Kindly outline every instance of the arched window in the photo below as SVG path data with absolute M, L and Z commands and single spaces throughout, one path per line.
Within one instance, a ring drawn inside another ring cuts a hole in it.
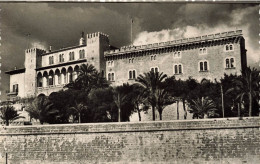
M 230 67 L 233 68 L 234 68 L 234 58 L 230 58 Z
M 234 68 L 235 66 L 235 60 L 232 56 L 231 58 L 226 58 L 225 63 L 226 61 L 226 68 Z
M 82 57 L 85 58 L 85 50 L 83 48 L 82 53 Z
M 132 79 L 132 71 L 129 71 L 129 79 Z
M 203 54 L 207 53 L 206 52 L 206 48 L 203 48 Z
M 156 66 L 155 68 L 155 72 L 159 72 L 158 68 Z
M 108 77 L 108 81 L 111 81 L 111 74 L 109 72 Z
M 81 59 L 85 58 L 85 50 L 83 49 L 84 50 L 80 50 L 79 52 L 80 56 L 80 60 Z
M 232 50 L 233 50 L 233 45 L 229 45 L 229 49 Z
M 203 68 L 203 62 L 200 62 L 200 71 L 201 71 L 205 70 Z
M 179 51 L 175 51 L 173 55 L 174 58 L 181 58 L 181 52 Z
M 112 75 L 111 80 L 114 81 L 114 73 L 112 73 Z
M 53 77 L 54 76 L 50 75 L 48 80 L 49 82 L 49 86 L 52 86 L 53 84 Z
M 176 74 L 182 74 L 182 64 L 175 64 L 174 67 L 174 74 L 178 75 Z
M 74 60 L 74 52 L 72 52 L 72 60 Z
M 154 60 L 156 60 L 156 55 L 154 55 Z
M 134 62 L 134 58 L 132 58 L 132 64 Z
M 227 44 L 226 46 L 226 51 L 230 50 L 229 49 L 229 46 Z
M 234 49 L 233 44 L 229 44 L 225 45 L 225 51 L 233 51 Z
M 135 79 L 136 78 L 136 74 L 135 70 L 130 70 L 129 73 L 128 77 L 129 75 L 129 79 Z
M 154 72 L 154 68 L 151 68 L 151 71 Z
M 182 65 L 179 65 L 179 74 L 183 73 L 182 72 Z
M 226 68 L 229 68 L 230 67 L 229 63 L 229 59 L 227 57 L 226 62 Z
M 204 61 L 204 71 L 207 71 L 208 70 L 207 66 L 208 68 L 207 64 L 207 61 Z
M 72 53 L 70 51 L 69 56 L 69 60 L 72 60 Z
M 178 66 L 176 65 L 175 64 L 174 69 L 175 74 L 178 74 Z
M 131 59 L 129 59 L 129 63 L 131 63 Z
M 201 72 L 206 71 L 210 70 L 209 69 L 208 66 L 209 68 L 208 63 L 208 61 L 200 61 L 199 64 L 199 71 L 203 71 Z
M 74 60 L 74 52 L 70 52 L 69 54 L 69 58 L 70 60 Z

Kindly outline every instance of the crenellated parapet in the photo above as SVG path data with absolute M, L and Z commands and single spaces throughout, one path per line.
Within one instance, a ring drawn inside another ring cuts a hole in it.
M 107 37 L 107 38 L 110 36 L 101 32 L 96 32 L 94 33 L 87 34 L 87 39 L 90 39 L 96 37 Z
M 151 44 L 136 46 L 131 45 L 129 46 L 124 46 L 119 49 L 111 50 L 105 52 L 105 58 L 108 60 L 117 56 L 121 57 L 119 56 L 125 57 L 129 56 L 131 57 L 139 54 L 144 55 L 142 54 L 162 53 L 175 51 L 179 51 L 187 49 L 191 49 L 195 48 L 211 46 L 222 44 L 232 43 L 236 43 L 240 41 L 242 37 L 242 30 L 235 30 L 237 31 L 232 31 L 226 32 L 207 35 L 196 37 L 187 38 L 181 39 L 165 42 Z
M 26 48 L 25 53 L 40 53 L 41 54 L 46 53 L 46 51 L 42 49 L 34 48 L 29 48 L 31 49 L 27 49 Z

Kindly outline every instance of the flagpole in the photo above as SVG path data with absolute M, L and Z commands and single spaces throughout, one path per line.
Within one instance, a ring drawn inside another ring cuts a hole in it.
M 133 19 L 131 17 L 131 45 L 133 45 L 132 34 L 132 29 Z

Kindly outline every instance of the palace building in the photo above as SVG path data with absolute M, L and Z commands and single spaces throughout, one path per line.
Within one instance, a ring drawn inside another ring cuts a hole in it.
M 185 79 L 192 77 L 200 81 L 204 78 L 212 80 L 219 79 L 224 76 L 224 73 L 229 74 L 239 74 L 246 68 L 247 64 L 245 41 L 243 37 L 242 30 L 233 31 L 171 41 L 159 43 L 137 46 L 125 46 L 118 49 L 109 45 L 109 40 L 108 35 L 99 32 L 97 33 L 87 34 L 85 38 L 83 33 L 79 41 L 79 45 L 52 51 L 50 47 L 48 51 L 35 48 L 25 50 L 25 68 L 5 72 L 10 75 L 10 92 L 7 94 L 13 99 L 17 97 L 23 98 L 28 97 L 37 96 L 41 94 L 49 95 L 60 90 L 67 84 L 77 78 L 80 65 L 88 63 L 94 65 L 97 70 L 115 86 L 125 83 L 134 83 L 139 74 L 142 74 L 151 70 L 162 72 L 170 76 L 174 75 L 178 79 Z

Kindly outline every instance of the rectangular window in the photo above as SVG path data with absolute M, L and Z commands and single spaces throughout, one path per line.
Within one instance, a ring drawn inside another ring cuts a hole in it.
M 14 84 L 16 85 L 13 85 L 13 92 L 16 92 L 17 94 L 18 90 L 18 84 Z
M 51 75 L 49 78 L 49 85 L 53 85 L 53 77 Z

